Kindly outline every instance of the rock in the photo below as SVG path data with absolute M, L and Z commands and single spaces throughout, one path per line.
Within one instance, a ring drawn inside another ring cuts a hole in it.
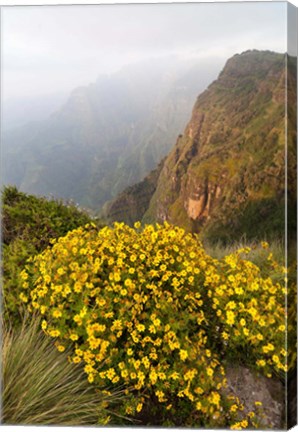
M 247 412 L 255 410 L 255 402 L 258 401 L 262 403 L 262 416 L 259 420 L 264 428 L 277 429 L 282 429 L 284 426 L 285 390 L 281 382 L 272 378 L 270 379 L 258 374 L 243 366 L 228 366 L 226 370 L 227 386 L 225 390 L 226 394 L 232 394 L 238 397 L 244 405 L 244 411 Z

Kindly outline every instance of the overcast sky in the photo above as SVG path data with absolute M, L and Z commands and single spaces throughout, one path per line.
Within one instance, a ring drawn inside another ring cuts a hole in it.
M 184 57 L 197 57 L 201 59 L 214 57 L 226 59 L 232 55 L 250 49 L 268 49 L 280 52 L 286 52 L 286 2 L 259 3 L 230 3 L 113 5 L 25 6 L 3 7 L 1 16 L 2 68 L 2 95 L 3 99 L 48 94 L 52 92 L 69 91 L 75 87 L 95 81 L 99 74 L 114 71 L 129 63 L 152 57 L 174 54 Z

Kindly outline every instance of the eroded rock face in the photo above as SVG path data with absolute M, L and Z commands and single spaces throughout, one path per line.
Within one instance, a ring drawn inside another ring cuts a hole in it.
M 284 55 L 266 51 L 248 51 L 230 59 L 217 79 L 198 98 L 193 110 L 191 118 L 183 134 L 179 136 L 175 146 L 169 154 L 159 177 L 156 189 L 143 219 L 161 222 L 166 218 L 170 223 L 180 226 L 189 231 L 197 232 L 208 240 L 229 242 L 231 238 L 238 240 L 245 234 L 247 239 L 261 238 L 279 235 L 284 229 L 283 209 L 285 160 L 282 153 L 284 138 L 284 106 L 280 97 L 285 91 L 284 85 L 285 75 L 285 59 Z M 289 147 L 288 160 L 296 160 L 296 138 L 295 133 Z M 289 165 L 289 178 L 295 178 L 296 167 Z M 295 188 L 292 187 L 290 202 L 296 205 Z M 294 100 L 295 90 L 289 91 L 290 100 Z M 291 85 L 289 89 L 295 88 L 295 84 Z
M 244 405 L 245 412 L 247 412 L 255 410 L 255 402 L 258 401 L 262 403 L 262 417 L 258 419 L 262 424 L 262 428 L 277 429 L 281 429 L 285 428 L 284 420 L 285 398 L 285 390 L 281 382 L 276 380 L 267 378 L 249 370 L 248 368 L 240 366 L 229 366 L 226 370 L 227 385 L 226 392 L 228 394 L 233 394 L 239 398 Z

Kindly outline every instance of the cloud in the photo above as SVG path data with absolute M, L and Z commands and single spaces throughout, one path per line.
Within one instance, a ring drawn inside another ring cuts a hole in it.
M 250 48 L 269 49 L 281 52 L 286 50 L 286 3 L 246 3 L 153 4 L 121 5 L 18 6 L 2 8 L 2 56 L 3 90 L 5 98 L 13 96 L 63 90 L 94 81 L 99 73 L 117 70 L 125 64 L 147 58 L 173 54 L 188 56 L 208 57 L 212 56 L 227 57 Z

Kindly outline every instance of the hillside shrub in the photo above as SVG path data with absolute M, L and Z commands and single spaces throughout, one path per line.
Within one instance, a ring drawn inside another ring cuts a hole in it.
M 20 298 L 33 311 L 43 314 L 42 327 L 45 333 L 55 340 L 59 352 L 72 347 L 71 362 L 83 365 L 88 381 L 100 389 L 121 385 L 134 388 L 119 412 L 123 415 L 130 415 L 143 424 L 150 424 L 150 414 L 161 425 L 246 428 L 257 427 L 255 412 L 244 416 L 240 401 L 231 396 L 224 397 L 223 389 L 226 384 L 224 365 L 227 360 L 243 362 L 254 367 L 269 377 L 273 374 L 284 374 L 287 370 L 287 353 L 285 349 L 285 306 L 284 269 L 279 268 L 268 251 L 267 263 L 276 273 L 275 279 L 262 276 L 260 268 L 244 258 L 249 249 L 245 248 L 218 260 L 207 255 L 196 235 L 186 234 L 183 229 L 166 224 L 141 227 L 139 222 L 132 228 L 117 222 L 113 227 L 105 227 L 99 231 L 92 223 L 72 231 L 64 237 L 52 241 L 52 246 L 31 260 L 21 274 L 23 289 Z M 264 243 L 263 248 L 267 250 L 268 245 Z
M 20 192 L 13 186 L 8 186 L 3 189 L 2 196 L 2 257 L 3 279 L 3 303 L 5 316 L 16 323 L 20 323 L 23 312 L 21 302 L 18 300 L 21 287 L 19 274 L 28 258 L 37 254 L 50 244 L 50 239 L 64 236 L 68 231 L 90 222 L 90 217 L 86 214 L 78 209 L 73 205 L 66 205 L 61 201 L 53 200 L 49 200 Z

